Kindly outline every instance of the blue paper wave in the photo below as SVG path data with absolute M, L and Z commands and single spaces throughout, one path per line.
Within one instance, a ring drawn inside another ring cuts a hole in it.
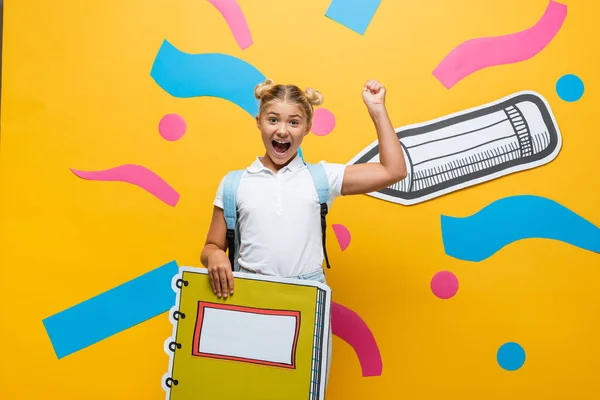
M 475 214 L 464 218 L 441 216 L 442 237 L 446 254 L 455 258 L 468 261 L 481 261 L 491 256 L 504 247 L 518 240 L 536 238 L 550 239 L 564 242 L 582 249 L 598 253 L 600 252 L 600 228 L 583 218 L 564 206 L 552 200 L 542 197 L 530 195 L 523 195 L 504 198 L 490 204 Z
M 254 87 L 259 83 L 265 80 L 265 76 L 258 70 L 250 64 L 236 57 L 219 53 L 190 54 L 179 50 L 166 40 L 164 40 L 155 58 L 150 75 L 161 88 L 174 97 L 183 98 L 210 96 L 225 99 L 237 105 L 254 117 L 258 112 L 258 102 L 254 96 Z

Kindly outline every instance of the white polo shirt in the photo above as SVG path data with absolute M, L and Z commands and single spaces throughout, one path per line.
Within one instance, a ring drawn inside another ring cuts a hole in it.
M 316 271 L 322 268 L 324 258 L 320 217 L 320 206 L 317 193 L 310 172 L 300 157 L 296 156 L 288 165 L 276 173 L 263 166 L 259 157 L 243 172 L 237 194 L 238 220 L 240 243 L 238 263 L 242 267 L 260 274 L 285 277 L 291 277 Z M 342 182 L 346 165 L 321 162 L 327 172 L 330 188 L 328 205 L 329 209 L 335 198 L 341 195 Z M 222 196 L 225 177 L 220 183 L 214 203 L 218 208 L 223 208 Z

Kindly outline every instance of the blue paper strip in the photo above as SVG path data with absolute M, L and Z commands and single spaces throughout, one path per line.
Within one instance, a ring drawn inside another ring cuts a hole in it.
M 534 238 L 551 239 L 567 243 L 585 250 L 600 252 L 600 229 L 596 226 L 560 204 L 547 198 L 529 195 L 524 195 L 504 198 L 493 202 L 474 215 L 463 218 L 458 218 L 446 216 L 441 216 L 441 223 L 443 242 L 445 250 L 448 255 L 462 260 L 478 262 L 488 258 L 505 246 L 518 240 Z
M 265 80 L 265 76 L 250 64 L 233 56 L 217 53 L 191 54 L 182 52 L 165 40 L 157 54 L 151 70 L 151 76 L 160 87 L 174 97 L 185 98 L 204 96 L 210 96 L 225 99 L 241 107 L 255 118 L 258 112 L 258 101 L 254 96 L 254 89 L 257 84 Z
M 362 35 L 363 35 L 374 15 L 381 1 L 382 0 L 332 0 L 325 14 L 328 17 L 337 22 Z
M 174 260 L 136 278 L 47 318 L 42 321 L 58 358 L 62 358 L 167 311 L 175 304 L 176 295 L 171 286 L 172 279 L 178 272 L 178 265 Z

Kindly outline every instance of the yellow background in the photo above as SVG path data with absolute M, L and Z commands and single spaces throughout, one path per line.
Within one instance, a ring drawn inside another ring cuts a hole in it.
M 338 123 L 329 136 L 308 135 L 302 147 L 307 161 L 346 162 L 377 137 L 361 99 L 362 83 L 373 76 L 388 87 L 387 104 L 394 126 L 420 122 L 485 103 L 524 89 L 536 90 L 548 99 L 563 135 L 563 150 L 550 165 L 501 178 L 409 208 L 363 196 L 341 198 L 334 204 L 328 222 L 345 224 L 353 235 L 350 247 L 342 253 L 330 229 L 328 247 L 333 267 L 327 274 L 334 300 L 360 314 L 376 336 L 383 358 L 383 376 L 364 378 L 352 348 L 335 336 L 328 399 L 404 398 L 409 399 L 596 399 L 598 391 L 600 256 L 548 239 L 516 242 L 481 263 L 464 262 L 444 255 L 439 214 L 465 216 L 504 196 L 531 194 L 552 198 L 599 226 L 598 169 L 599 42 L 597 1 L 567 0 L 568 16 L 558 35 L 539 55 L 525 62 L 481 70 L 447 90 L 430 74 L 442 57 L 462 41 L 475 37 L 501 35 L 529 28 L 540 18 L 549 3 L 545 0 L 477 0 L 383 1 L 363 37 L 324 16 L 328 0 L 293 1 L 239 0 L 250 26 L 255 45 L 241 51 L 220 14 L 205 0 L 12 1 L 5 2 L 1 136 L 2 187 L 0 267 L 1 325 L 0 399 L 163 399 L 160 381 L 169 360 L 162 347 L 172 328 L 165 314 L 58 361 L 42 325 L 42 319 L 174 259 L 181 265 L 198 265 L 218 182 L 227 171 L 248 165 L 263 149 L 253 119 L 240 108 L 224 100 L 212 98 L 175 99 L 163 92 L 148 75 L 163 39 L 190 53 L 219 52 L 241 57 L 278 82 L 290 82 L 319 89 Z M 155 171 L 182 194 L 174 209 L 133 185 L 81 180 L 68 169 L 99 170 L 127 163 L 141 164 Z M 515 373 L 503 370 L 496 364 L 496 350 L 506 341 L 518 341 L 528 353 L 525 365 Z M 452 270 L 461 282 L 455 298 L 443 301 L 432 295 L 428 283 L 439 270 Z M 167 113 L 181 113 L 188 125 L 187 134 L 178 142 L 167 142 L 157 133 L 158 120 Z M 587 86 L 582 100 L 565 103 L 555 93 L 555 82 L 566 73 L 578 74 Z
M 172 379 L 177 379 L 180 383 L 171 389 L 172 400 L 186 400 L 196 398 L 244 399 L 279 400 L 283 398 L 291 400 L 304 400 L 308 398 L 311 380 L 315 318 L 315 310 L 318 290 L 312 286 L 292 285 L 259 281 L 247 279 L 237 279 L 235 296 L 221 301 L 213 294 L 207 275 L 188 272 L 184 272 L 182 278 L 190 283 L 181 290 L 179 311 L 185 314 L 187 318 L 179 319 L 176 342 L 182 344 L 181 350 L 175 350 Z M 295 368 L 257 365 L 245 362 L 232 362 L 203 357 L 193 356 L 191 352 L 197 321 L 198 301 L 266 309 L 296 311 L 300 311 L 300 325 L 295 356 Z M 232 382 L 232 377 L 237 377 L 241 382 L 237 385 Z

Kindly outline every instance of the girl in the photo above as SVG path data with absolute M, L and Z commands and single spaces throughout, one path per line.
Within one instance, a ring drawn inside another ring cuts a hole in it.
M 267 80 L 255 87 L 255 97 L 261 101 L 256 121 L 266 150 L 264 157 L 259 157 L 244 171 L 239 184 L 236 199 L 238 214 L 240 242 L 237 261 L 242 272 L 308 279 L 326 283 L 323 267 L 319 199 L 309 171 L 297 152 L 303 139 L 311 130 L 313 107 L 322 103 L 324 96 L 309 87 L 305 92 L 293 85 L 274 85 L 273 81 Z M 328 206 L 340 195 L 363 194 L 382 189 L 402 180 L 406 175 L 406 166 L 400 143 L 389 119 L 385 106 L 385 88 L 375 80 L 365 82 L 362 95 L 377 132 L 381 162 L 352 165 L 322 163 L 326 172 L 330 188 Z M 227 255 L 226 226 L 223 209 L 223 191 L 225 178 L 222 179 L 214 202 L 213 217 L 201 257 L 202 265 L 207 266 L 214 294 L 226 297 L 234 293 L 234 282 L 231 264 Z M 332 341 L 330 329 L 325 387 L 328 380 L 331 362 Z
M 323 103 L 323 95 L 310 88 L 303 91 L 294 85 L 276 85 L 269 79 L 255 87 L 255 97 L 261 101 L 256 121 L 266 150 L 264 156 L 258 157 L 244 172 L 238 187 L 237 201 L 240 240 L 238 261 L 241 271 L 291 278 L 316 280 L 325 283 L 319 202 L 310 173 L 297 152 L 302 140 L 311 130 L 313 107 Z M 385 88 L 376 80 L 369 80 L 364 85 L 362 97 L 377 132 L 379 148 L 380 162 L 351 165 L 322 163 L 327 173 L 330 187 L 328 206 L 340 195 L 364 194 L 382 189 L 400 181 L 406 177 L 406 164 L 401 146 L 387 113 L 385 105 Z M 226 229 L 222 198 L 224 177 L 218 189 L 214 204 L 212 220 L 200 261 L 208 270 L 213 291 L 218 297 L 231 295 L 235 292 L 232 268 L 227 254 Z

